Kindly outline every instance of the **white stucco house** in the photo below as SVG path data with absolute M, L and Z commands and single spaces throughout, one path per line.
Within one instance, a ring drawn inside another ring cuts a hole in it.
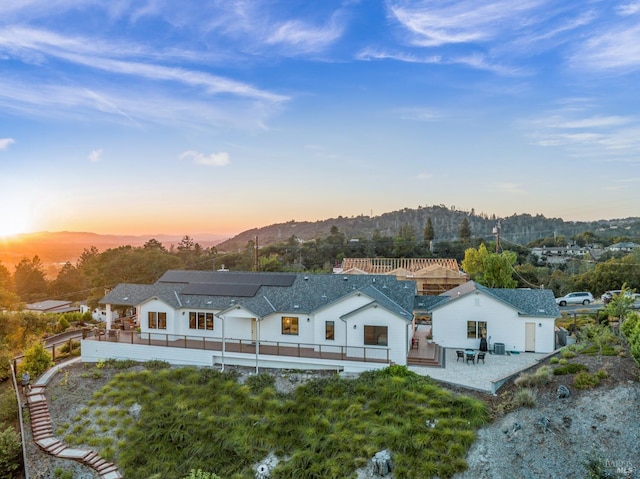
M 413 333 L 413 309 L 416 293 L 415 283 L 397 280 L 394 276 L 382 275 L 353 276 L 289 273 L 262 273 L 172 270 L 166 273 L 153 285 L 119 284 L 101 300 L 109 319 L 114 308 L 132 307 L 136 313 L 140 331 L 111 331 L 111 321 L 107 319 L 108 336 L 83 339 L 82 352 L 83 360 L 90 362 L 106 358 L 129 358 L 138 360 L 163 359 L 175 364 L 220 365 L 231 364 L 276 367 L 338 369 L 356 371 L 387 366 L 392 363 L 406 364 Z
M 487 288 L 473 281 L 464 284 L 435 297 L 424 297 L 421 305 L 431 314 L 433 341 L 445 348 L 467 349 L 479 349 L 481 338 L 487 339 L 489 351 L 496 345 L 503 345 L 505 351 L 547 353 L 555 350 L 555 319 L 561 316 L 552 291 L 539 289 L 515 289 Z
M 240 365 L 266 368 L 331 369 L 355 372 L 385 367 L 391 364 L 441 366 L 442 348 L 479 349 L 481 338 L 486 338 L 490 349 L 500 344 L 506 351 L 552 352 L 555 348 L 555 319 L 561 315 L 551 290 L 489 289 L 471 281 L 437 296 L 418 296 L 415 281 L 399 280 L 393 275 L 354 275 L 171 270 L 167 272 L 154 284 L 119 284 L 100 301 L 105 310 L 106 334 L 91 330 L 82 343 L 82 359 L 87 363 L 109 358 L 145 360 L 160 359 L 175 364 L 210 366 Z M 138 329 L 119 329 L 112 317 L 113 310 L 133 312 Z M 431 318 L 431 330 L 420 325 L 426 318 Z

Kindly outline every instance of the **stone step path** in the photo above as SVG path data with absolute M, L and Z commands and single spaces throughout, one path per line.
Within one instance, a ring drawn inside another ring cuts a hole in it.
M 124 478 L 114 464 L 104 459 L 96 451 L 69 447 L 54 436 L 48 406 L 44 392 L 46 387 L 46 382 L 52 375 L 48 375 L 44 383 L 41 377 L 26 396 L 29 409 L 30 419 L 33 438 L 37 445 L 46 452 L 59 458 L 73 460 L 84 464 L 98 472 L 100 479 L 120 479 Z

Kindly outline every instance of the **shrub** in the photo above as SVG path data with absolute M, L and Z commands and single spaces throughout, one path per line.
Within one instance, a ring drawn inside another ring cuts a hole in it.
M 559 363 L 559 358 L 554 356 L 550 360 L 550 364 L 555 364 Z
M 574 374 L 586 371 L 588 371 L 588 367 L 583 364 L 579 363 L 573 363 L 567 364 L 553 369 L 553 375 L 559 375 Z
M 17 408 L 17 403 L 15 395 L 13 388 L 7 389 L 0 395 L 0 424 L 10 422 L 14 420 L 17 416 L 18 411 Z
M 53 365 L 52 356 L 50 352 L 45 347 L 43 343 L 37 342 L 25 351 L 23 360 L 20 364 L 19 369 L 19 375 L 28 370 L 32 378 L 38 377 Z
M 144 363 L 144 367 L 147 369 L 152 370 L 169 369 L 171 364 L 166 361 L 160 360 L 149 360 Z
M 531 408 L 535 407 L 537 400 L 537 394 L 536 390 L 520 388 L 514 396 L 512 402 L 514 409 L 520 407 L 526 407 Z
M 543 366 L 533 373 L 521 373 L 519 377 L 515 380 L 515 384 L 522 387 L 530 387 L 547 384 L 551 379 L 553 375 L 553 370 L 548 366 Z
M 583 389 L 592 388 L 598 385 L 600 380 L 596 375 L 592 375 L 586 372 L 582 371 L 577 374 L 574 379 L 574 383 L 575 387 L 579 389 Z
M 600 369 L 595 373 L 597 378 L 601 380 L 604 379 L 608 378 L 609 376 L 607 371 L 603 369 Z
M 22 467 L 21 460 L 22 447 L 21 442 L 21 438 L 18 432 L 17 433 L 13 427 L 9 427 L 0 432 L 0 477 L 6 478 L 10 478 L 14 477 L 14 473 Z
M 576 354 L 573 350 L 567 349 L 562 349 L 561 354 L 563 358 L 567 359 L 571 359 L 575 357 L 576 355 Z
M 587 460 L 584 465 L 586 470 L 588 479 L 615 479 L 618 475 L 614 475 L 606 465 L 606 462 L 602 459 L 596 454 L 591 454 Z
M 76 352 L 80 353 L 79 352 L 81 344 L 79 341 L 73 340 L 71 342 L 71 349 L 70 351 L 69 343 L 67 343 L 60 347 L 59 352 L 62 355 L 67 355 L 71 354 L 72 355 Z
M 565 358 L 561 358 L 563 359 L 559 359 L 558 363 L 561 365 L 565 365 L 568 364 L 568 360 Z
M 60 467 L 56 467 L 54 471 L 54 478 L 59 479 L 73 479 L 74 475 L 72 470 L 66 470 Z
M 0 340 L 0 381 L 7 379 L 11 376 L 11 371 L 10 367 L 11 363 L 11 354 L 8 347 L 4 341 Z

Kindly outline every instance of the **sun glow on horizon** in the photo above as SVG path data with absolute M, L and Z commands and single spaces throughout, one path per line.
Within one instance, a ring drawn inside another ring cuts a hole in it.
M 0 207 L 0 238 L 6 238 L 27 232 L 30 226 L 30 219 L 29 215 L 25 209 L 6 205 Z

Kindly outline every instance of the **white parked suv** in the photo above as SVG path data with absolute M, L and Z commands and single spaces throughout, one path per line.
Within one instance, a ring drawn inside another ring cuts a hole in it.
M 593 295 L 589 292 L 573 292 L 561 297 L 556 299 L 556 303 L 560 306 L 565 306 L 569 304 L 579 304 L 588 305 L 594 301 Z

